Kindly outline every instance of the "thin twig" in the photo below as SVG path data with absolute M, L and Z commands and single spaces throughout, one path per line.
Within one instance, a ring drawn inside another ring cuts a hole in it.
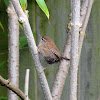
M 87 7 L 87 11 L 86 9 L 85 14 L 86 12 L 85 16 L 83 15 L 85 17 L 81 18 L 82 25 L 82 28 L 80 32 L 79 43 L 79 56 L 80 56 L 83 42 L 85 34 L 85 32 L 88 22 L 91 11 L 94 0 L 86 0 L 86 3 L 88 3 L 83 5 Z
M 25 96 L 23 92 L 9 81 L 10 80 L 5 80 L 0 74 L 0 83 L 1 85 L 6 87 L 11 90 L 15 93 L 23 100 L 25 99 Z
M 26 95 L 25 100 L 28 100 L 28 96 L 29 84 L 29 75 L 30 69 L 26 69 L 26 73 L 25 80 L 25 97 Z
M 82 28 L 80 33 L 79 42 L 79 61 L 80 59 L 80 58 L 82 47 L 83 42 L 85 34 L 86 29 L 88 22 L 91 11 L 94 0 L 84 0 L 83 4 L 82 2 L 81 15 L 81 20 Z M 81 72 L 80 71 L 80 67 L 79 65 L 78 78 L 78 84 L 79 82 L 78 89 L 78 99 L 80 100 L 80 76 L 79 76 Z M 85 9 L 84 10 L 84 8 L 85 8 Z

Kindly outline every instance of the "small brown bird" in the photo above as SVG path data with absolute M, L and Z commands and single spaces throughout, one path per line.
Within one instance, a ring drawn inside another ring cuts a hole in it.
M 47 62 L 47 63 L 52 64 L 58 62 L 63 59 L 67 60 L 71 60 L 65 57 L 62 57 L 60 54 L 59 50 L 58 49 L 52 40 L 47 36 L 41 36 L 41 38 L 40 42 L 38 46 L 38 50 L 39 52 Z

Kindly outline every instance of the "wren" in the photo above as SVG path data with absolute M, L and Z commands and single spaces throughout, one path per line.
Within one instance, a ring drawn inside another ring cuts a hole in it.
M 47 62 L 49 64 L 51 64 L 55 63 L 60 62 L 60 60 L 64 59 L 67 60 L 71 60 L 65 57 L 63 57 L 61 56 L 59 51 L 54 42 L 47 36 L 41 36 L 41 39 L 38 46 L 38 51 L 43 57 Z

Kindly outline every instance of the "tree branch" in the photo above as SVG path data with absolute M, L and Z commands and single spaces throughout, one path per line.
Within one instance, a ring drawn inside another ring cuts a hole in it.
M 81 20 L 82 28 L 80 33 L 79 42 L 79 57 L 80 57 L 82 46 L 85 34 L 85 32 L 88 22 L 91 11 L 94 0 L 87 0 L 83 2 L 82 10 L 83 9 L 82 11 L 86 13 L 84 14 L 81 13 L 82 17 Z M 88 9 L 84 10 L 84 8 L 85 7 Z
M 29 84 L 29 75 L 30 69 L 26 69 L 26 73 L 25 80 L 25 96 L 26 96 L 25 100 L 28 100 L 28 96 Z
M 57 71 L 56 76 L 52 89 L 52 94 L 53 100 L 60 100 L 60 96 L 61 96 L 64 84 L 67 76 L 70 64 L 70 61 L 62 60 Z M 71 34 L 69 33 L 67 37 L 66 46 L 65 44 L 63 56 L 65 56 L 69 58 L 70 58 L 70 54 L 71 42 Z
M 85 32 L 88 22 L 91 11 L 94 0 L 84 0 L 82 4 L 81 11 L 81 20 L 82 28 L 80 32 L 79 43 L 79 61 L 80 59 L 80 58 L 82 47 L 83 42 L 85 34 Z M 78 99 L 80 100 L 80 78 L 78 75 L 78 81 L 79 79 L 78 84 L 79 82 L 78 89 Z M 80 68 L 79 66 L 79 70 L 78 74 L 80 75 Z
M 9 81 L 4 79 L 0 74 L 0 83 L 1 85 L 6 87 L 11 90 L 15 93 L 23 100 L 25 100 L 25 96 L 23 92 Z
M 58 69 L 57 72 L 55 80 L 53 85 L 52 92 L 53 100 L 59 99 L 57 100 L 59 100 L 62 93 L 63 87 L 67 76 L 70 64 L 70 62 L 68 61 L 64 61 L 64 60 L 60 62 L 63 64 L 60 64 Z M 82 26 L 83 24 L 83 23 L 85 20 L 85 18 L 87 10 L 88 4 L 88 0 L 84 0 L 82 4 L 80 16 L 82 16 L 80 18 Z M 68 34 L 66 44 L 64 48 L 64 51 L 63 56 L 64 56 L 68 55 L 66 56 L 71 57 L 69 56 L 70 54 L 71 40 L 71 36 L 69 31 Z M 81 42 L 81 38 L 79 40 L 79 46 L 81 44 L 82 46 Z M 81 33 L 80 36 L 81 37 L 81 35 L 84 37 Z M 63 71 L 64 68 L 64 73 Z M 71 27 L 70 28 L 71 30 Z M 68 41 L 70 42 L 67 42 Z M 80 46 L 79 47 L 80 49 Z
M 25 33 L 28 43 L 32 56 L 34 60 L 35 65 L 38 76 L 39 77 L 42 88 L 45 95 L 45 99 L 48 100 L 52 100 L 52 98 L 48 84 L 44 73 L 42 68 L 43 68 L 40 62 L 38 54 L 37 47 L 35 43 L 35 42 L 32 32 L 29 22 L 27 17 L 24 13 L 20 5 L 19 0 L 11 0 L 17 14 L 20 22 L 22 23 Z
M 59 67 L 57 71 L 56 76 L 52 89 L 52 94 L 53 100 L 60 100 L 61 95 L 63 90 L 64 85 L 68 72 L 70 66 L 70 62 L 68 61 L 62 60 L 60 64 L 59 63 Z M 70 58 L 70 54 L 71 44 L 71 17 L 72 17 L 70 13 L 69 20 L 70 20 L 67 26 L 67 34 L 68 32 L 67 37 L 64 49 L 63 54 L 62 56 Z M 72 5 L 72 2 L 70 2 L 70 5 Z
M 78 44 L 79 38 L 80 24 L 80 0 L 72 0 L 72 37 L 71 42 L 72 40 L 71 47 L 71 59 L 70 74 L 70 93 L 69 100 L 77 100 L 77 85 L 78 83 L 77 82 L 78 78 L 77 80 L 78 70 L 78 58 L 79 60 L 78 53 Z
M 12 4 L 11 0 L 9 0 L 9 5 L 7 10 L 8 16 L 8 27 L 9 31 L 8 38 L 8 51 L 9 49 L 8 56 L 8 76 L 10 80 L 12 83 L 13 84 L 17 87 L 19 87 L 19 24 L 17 15 Z M 8 90 L 8 100 L 18 100 L 18 96 L 14 93 L 12 91 Z

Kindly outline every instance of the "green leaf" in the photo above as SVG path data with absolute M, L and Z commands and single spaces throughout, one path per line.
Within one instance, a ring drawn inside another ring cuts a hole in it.
M 23 10 L 25 10 L 26 9 L 27 1 L 28 0 L 20 0 L 21 5 Z
M 8 0 L 4 0 L 5 5 L 8 7 Z
M 4 32 L 4 28 L 1 22 L 0 21 L 0 26 Z
M 4 61 L 0 63 L 0 70 L 2 68 L 5 63 L 5 61 Z M 1 100 L 1 99 L 0 98 L 0 100 Z
M 5 97 L 0 97 L 0 100 L 7 100 L 9 98 Z
M 20 49 L 26 45 L 27 44 L 27 40 L 25 36 L 21 37 L 20 36 L 19 43 L 20 43 L 19 46 Z
M 23 28 L 22 24 L 19 23 L 19 27 L 23 30 Z
M 48 9 L 44 0 L 36 0 L 36 2 L 37 2 L 39 6 L 43 11 L 46 15 L 49 20 L 49 13 Z

